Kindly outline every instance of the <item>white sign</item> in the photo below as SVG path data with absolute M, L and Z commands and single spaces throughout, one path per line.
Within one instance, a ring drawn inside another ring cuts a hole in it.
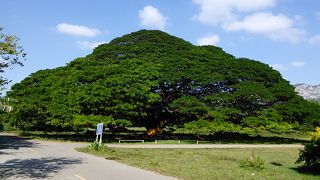
M 103 123 L 99 123 L 97 126 L 96 133 L 97 137 L 99 135 L 102 135 L 103 131 Z

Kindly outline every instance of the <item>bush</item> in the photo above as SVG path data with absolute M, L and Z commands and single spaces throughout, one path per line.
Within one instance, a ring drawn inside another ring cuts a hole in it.
M 10 123 L 6 122 L 4 122 L 3 125 L 3 131 L 17 131 L 17 128 L 13 127 Z
M 320 127 L 318 127 L 317 129 L 316 127 L 316 132 L 312 133 L 311 134 L 311 142 L 305 145 L 303 150 L 300 150 L 299 157 L 296 163 L 301 163 L 303 162 L 305 166 L 311 167 L 314 166 L 319 166 L 320 164 Z
M 249 158 L 244 159 L 240 161 L 240 167 L 243 168 L 248 168 L 259 169 L 263 169 L 265 165 L 265 160 L 264 160 L 258 156 L 255 156 L 254 152 L 253 151 Z
M 213 134 L 219 132 L 240 132 L 241 128 L 240 126 L 229 122 L 219 121 L 210 121 L 202 119 L 198 120 L 189 122 L 184 124 L 184 126 L 182 130 L 183 133 L 195 134 L 199 134 L 204 135 Z
M 102 143 L 100 146 L 99 143 L 95 141 L 95 142 L 92 143 L 88 145 L 89 150 L 96 151 L 103 151 L 108 149 L 106 148 L 108 148 L 106 144 Z
M 271 122 L 267 125 L 266 126 L 267 130 L 274 133 L 287 133 L 293 130 L 291 129 L 293 128 L 292 125 L 291 125 L 286 122 Z

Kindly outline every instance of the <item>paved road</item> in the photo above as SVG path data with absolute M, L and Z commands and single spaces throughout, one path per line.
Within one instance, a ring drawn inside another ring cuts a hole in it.
M 158 180 L 175 179 L 148 171 L 132 167 L 102 158 L 75 151 L 74 148 L 87 145 L 83 143 L 60 142 L 44 141 L 19 138 L 11 134 L 0 133 L 0 179 L 46 179 L 69 180 L 103 180 L 113 179 L 116 180 L 136 180 L 134 179 L 142 180 L 147 179 Z M 302 145 L 296 144 L 287 145 L 277 144 L 272 145 L 258 144 L 178 144 L 176 145 L 170 144 L 109 144 L 108 147 L 119 148 L 302 148 Z
M 46 179 L 69 180 L 120 180 L 160 180 L 175 179 L 148 171 L 132 167 L 102 158 L 75 151 L 74 148 L 84 146 L 85 144 L 78 143 L 58 142 L 51 142 L 18 138 L 13 135 L 0 133 L 0 179 Z

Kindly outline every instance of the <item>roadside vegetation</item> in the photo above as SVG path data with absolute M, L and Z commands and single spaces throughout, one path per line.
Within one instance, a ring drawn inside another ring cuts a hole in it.
M 180 179 L 270 179 L 319 179 L 320 175 L 320 128 L 316 128 L 316 132 L 311 132 L 311 141 L 305 145 L 304 149 L 294 148 L 283 148 L 235 149 L 146 149 L 125 149 L 109 148 L 104 144 L 99 146 L 97 142 L 92 143 L 86 147 L 77 149 L 78 151 L 87 153 L 113 160 L 133 166 L 153 171 L 170 176 L 176 177 Z
M 119 162 L 167 175 L 176 177 L 180 179 L 192 180 L 201 179 L 319 179 L 319 173 L 311 171 L 307 171 L 294 162 L 298 157 L 299 149 L 293 148 L 276 148 L 254 149 L 107 149 L 104 151 L 95 151 L 88 148 L 81 148 L 77 151 L 88 153 L 111 160 L 115 160 Z M 249 158 L 253 154 L 261 159 L 255 161 L 253 165 L 248 165 L 243 169 L 243 160 Z
M 300 132 L 277 134 L 272 133 L 268 132 L 262 132 L 258 135 L 250 135 L 243 133 L 224 133 L 222 132 L 208 135 L 190 134 L 181 134 L 177 133 L 163 134 L 159 134 L 155 136 L 148 136 L 144 130 L 133 130 L 126 132 L 121 132 L 117 133 L 105 132 L 103 135 L 103 143 L 117 143 L 121 140 L 144 140 L 144 143 L 155 143 L 155 141 L 160 144 L 196 144 L 198 140 L 200 143 L 213 144 L 245 143 L 248 144 L 284 144 L 303 143 L 307 143 L 311 141 L 308 137 L 310 132 Z M 9 131 L 18 134 L 24 137 L 40 139 L 47 140 L 70 141 L 85 142 L 92 142 L 96 139 L 95 130 L 83 132 L 55 132 L 33 131 Z M 133 143 L 142 143 L 140 142 L 130 142 Z M 126 143 L 131 143 L 129 142 L 123 142 Z
M 318 127 L 317 129 L 316 127 L 316 132 L 311 133 L 311 142 L 306 144 L 305 143 L 304 149 L 301 150 L 299 154 L 299 159 L 298 157 L 297 163 L 303 163 L 303 165 L 301 168 L 305 169 L 303 170 L 318 172 L 320 175 L 320 127 Z

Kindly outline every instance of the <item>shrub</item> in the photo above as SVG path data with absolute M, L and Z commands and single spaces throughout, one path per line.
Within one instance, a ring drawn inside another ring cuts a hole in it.
M 95 142 L 92 143 L 88 145 L 89 150 L 96 151 L 103 151 L 108 149 L 106 148 L 108 148 L 106 144 L 102 143 L 100 146 L 99 143 L 95 141 Z
M 266 126 L 267 130 L 271 132 L 278 133 L 286 133 L 291 131 L 293 127 L 291 126 L 293 125 L 291 125 L 286 122 L 271 122 L 267 125 Z
M 313 132 L 309 135 L 311 135 L 311 140 L 315 140 L 315 141 L 320 139 L 320 127 L 317 127 L 316 130 L 316 132 Z
M 240 167 L 243 168 L 248 168 L 259 169 L 263 169 L 265 165 L 265 160 L 264 160 L 258 156 L 255 156 L 254 152 L 253 151 L 249 158 L 246 158 L 240 161 Z
M 299 157 L 296 163 L 301 163 L 303 162 L 305 166 L 311 167 L 312 166 L 319 166 L 320 164 L 320 127 L 318 127 L 317 129 L 316 127 L 316 132 L 311 133 L 311 142 L 305 145 L 303 150 L 300 150 Z

